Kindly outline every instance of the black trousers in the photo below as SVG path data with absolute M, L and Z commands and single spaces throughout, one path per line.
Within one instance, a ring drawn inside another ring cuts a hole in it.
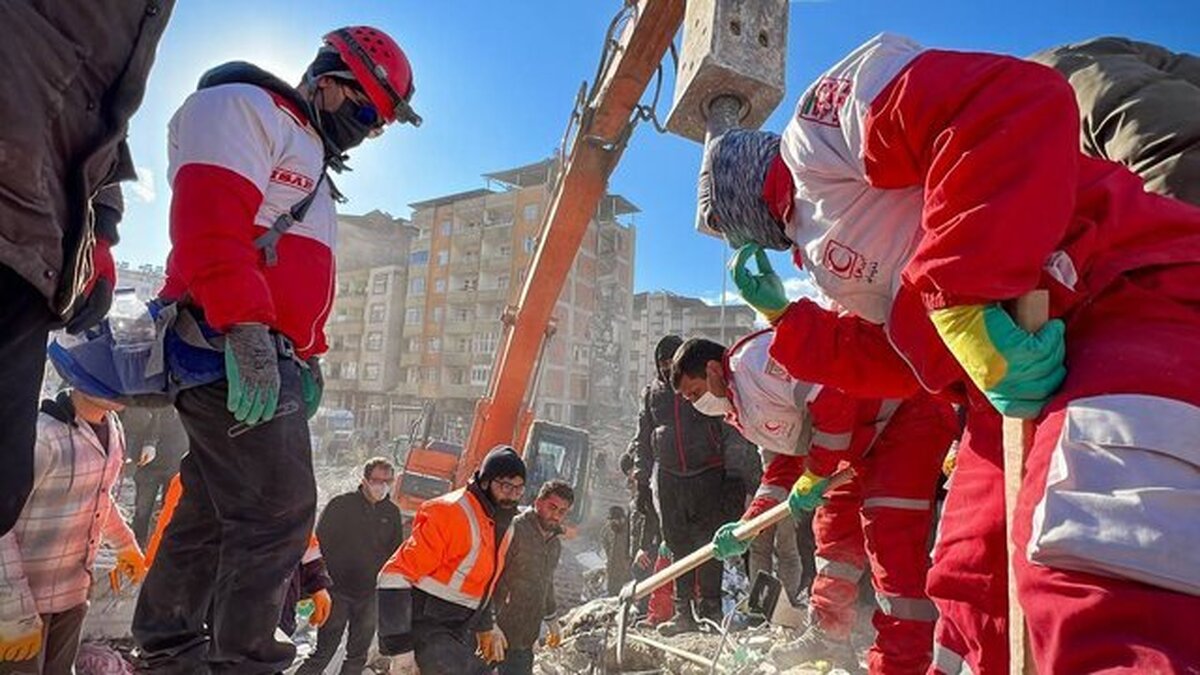
M 0 524 L 0 535 L 7 533 L 17 521 L 32 486 L 33 472 L 33 450 L 36 439 L 36 421 L 46 356 L 46 345 L 49 332 L 60 323 L 49 307 L 46 300 L 36 289 L 8 267 L 0 264 L 0 417 L 5 427 L 0 436 Z
M 676 561 L 704 545 L 708 545 L 725 516 L 721 495 L 724 484 L 724 472 L 720 469 L 713 469 L 697 475 L 683 477 L 657 470 L 656 499 L 660 510 L 661 534 Z M 677 611 L 690 611 L 691 600 L 698 597 L 700 614 L 719 620 L 721 612 L 721 586 L 723 566 L 720 561 L 712 560 L 693 571 L 679 576 L 675 582 L 675 603 Z
M 278 414 L 269 422 L 245 430 L 226 409 L 226 381 L 184 391 L 175 404 L 190 441 L 190 450 L 180 465 L 183 493 L 138 600 L 131 629 L 151 672 L 258 674 L 285 670 L 295 657 L 294 645 L 274 638 L 288 580 L 297 568 L 313 528 L 316 498 L 309 433 L 302 400 L 299 369 L 291 360 L 280 361 L 281 383 Z M 204 625 L 210 602 L 212 609 L 211 625 Z
M 813 517 L 816 511 L 809 511 L 804 519 L 794 520 L 797 534 L 797 547 L 800 554 L 802 569 L 799 589 L 793 589 L 796 598 L 810 593 L 816 575 L 815 552 L 816 545 L 813 527 Z
M 464 625 L 453 625 L 431 620 L 421 620 L 414 616 L 413 629 L 414 653 L 421 675 L 490 675 L 494 670 L 487 666 L 476 656 L 477 640 L 473 630 Z
M 135 506 L 131 527 L 140 546 L 145 548 L 151 525 L 151 518 L 159 499 L 160 494 L 164 495 L 173 474 L 157 471 L 145 471 L 140 469 L 134 474 L 135 492 Z M 133 452 L 140 452 L 139 448 Z
M 475 655 L 477 644 L 475 623 L 478 619 L 475 610 L 439 599 L 416 588 L 409 590 L 381 590 L 378 594 L 380 622 L 380 647 L 384 654 L 390 655 L 412 649 L 421 675 L 489 675 L 494 671 Z
M 34 658 L 22 662 L 0 661 L 0 675 L 74 675 L 75 671 L 74 667 L 80 644 L 81 630 L 89 607 L 86 602 L 62 612 L 40 615 L 43 623 L 42 636 L 42 648 Z
M 326 623 L 319 628 L 316 649 L 296 671 L 296 675 L 322 675 L 335 655 L 348 625 L 349 633 L 347 638 L 345 658 L 339 672 L 343 675 L 360 675 L 365 668 L 369 649 L 376 632 L 377 614 L 377 594 L 372 591 L 362 598 L 352 598 L 338 593 L 335 588 L 330 591 L 332 606 Z
M 515 649 L 507 651 L 505 656 L 505 660 L 498 665 L 497 669 L 498 675 L 533 675 L 533 667 L 534 655 L 531 647 L 524 649 Z

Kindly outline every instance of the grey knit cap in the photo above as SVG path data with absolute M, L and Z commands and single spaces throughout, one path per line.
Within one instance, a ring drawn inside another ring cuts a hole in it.
M 707 145 L 698 180 L 698 202 L 702 218 L 709 227 L 721 234 L 733 249 L 748 243 L 756 243 L 766 248 L 785 251 L 792 245 L 784 233 L 782 224 L 777 221 L 761 196 L 767 171 L 779 152 L 780 136 L 773 133 L 740 129 L 732 129 L 714 139 Z

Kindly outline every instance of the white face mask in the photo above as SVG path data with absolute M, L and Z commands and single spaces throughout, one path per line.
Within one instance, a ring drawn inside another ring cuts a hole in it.
M 711 391 L 707 391 L 694 402 L 693 406 L 701 413 L 708 416 L 721 417 L 732 411 L 732 403 L 728 398 L 715 396 Z
M 369 495 L 376 501 L 383 501 L 388 495 L 389 491 L 388 486 L 369 483 L 364 483 Z

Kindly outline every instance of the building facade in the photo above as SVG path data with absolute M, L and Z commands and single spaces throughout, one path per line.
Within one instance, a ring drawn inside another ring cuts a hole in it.
M 402 421 L 395 419 L 394 409 L 403 406 L 394 390 L 401 380 L 400 365 L 404 314 L 406 309 L 407 265 L 411 245 L 418 231 L 405 220 L 376 210 L 366 214 L 339 216 L 337 239 L 337 293 L 326 328 L 329 349 L 323 360 L 323 373 L 326 384 L 323 407 L 353 411 L 357 428 L 370 430 L 382 440 L 401 434 Z
M 162 266 L 144 264 L 134 269 L 128 262 L 117 262 L 116 271 L 116 289 L 132 289 L 140 300 L 149 301 L 157 296 L 165 281 L 165 272 Z
M 627 371 L 629 388 L 638 393 L 656 375 L 653 361 L 655 346 L 662 337 L 673 333 L 685 339 L 696 337 L 706 338 L 728 346 L 756 329 L 756 312 L 746 305 L 713 306 L 698 298 L 682 296 L 663 291 L 637 293 L 633 299 L 633 317 L 631 329 L 631 352 L 630 367 Z
M 487 187 L 413 203 L 412 222 L 419 232 L 409 254 L 407 294 L 397 391 L 411 404 L 435 403 L 432 435 L 461 442 L 468 433 L 477 400 L 486 394 L 503 329 L 501 318 L 507 306 L 516 306 L 544 223 L 556 171 L 555 162 L 550 160 L 485 175 Z M 621 376 L 629 359 L 629 319 L 632 314 L 635 228 L 628 219 L 638 209 L 619 195 L 605 195 L 588 229 L 554 311 L 553 335 L 546 345 L 535 385 L 535 415 L 546 420 L 588 428 L 619 413 L 628 397 Z

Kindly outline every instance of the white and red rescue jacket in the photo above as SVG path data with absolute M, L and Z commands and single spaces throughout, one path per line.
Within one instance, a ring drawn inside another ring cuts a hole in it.
M 336 213 L 328 181 L 323 181 L 303 221 L 295 223 L 277 244 L 278 263 L 269 267 L 255 242 L 276 219 L 314 190 L 322 173 L 324 154 L 322 142 L 304 114 L 283 98 L 252 84 L 225 84 L 193 92 L 169 123 L 169 178 L 173 191 L 170 216 L 171 248 L 163 297 L 185 300 L 203 310 L 207 322 L 220 331 L 243 322 L 264 323 L 292 340 L 301 358 L 325 352 L 324 326 L 334 295 Z
M 950 306 L 987 303 L 1016 298 L 1037 287 L 1051 290 L 1051 316 L 1062 317 L 1130 270 L 1200 260 L 1200 211 L 1171 199 L 1144 196 L 1141 180 L 1122 166 L 1082 155 L 1079 149 L 1079 121 L 1074 95 L 1065 78 L 1047 67 L 1005 55 L 928 50 L 906 38 L 884 34 L 869 40 L 820 77 L 803 95 L 781 141 L 781 158 L 770 171 L 790 171 L 794 200 L 763 194 L 769 204 L 792 204 L 786 216 L 797 259 L 825 294 L 856 316 L 886 327 L 887 337 L 929 391 L 941 391 L 966 378 L 927 318 L 929 311 Z
M 725 369 L 733 410 L 725 419 L 763 451 L 764 471 L 759 488 L 742 518 L 751 518 L 787 497 L 788 491 L 806 468 L 819 476 L 830 476 L 842 462 L 853 463 L 863 456 L 900 404 L 899 399 L 855 398 L 837 389 L 794 378 L 769 353 L 774 333 L 770 329 L 748 335 L 727 351 Z M 836 321 L 835 315 L 812 305 L 816 311 L 824 312 Z

